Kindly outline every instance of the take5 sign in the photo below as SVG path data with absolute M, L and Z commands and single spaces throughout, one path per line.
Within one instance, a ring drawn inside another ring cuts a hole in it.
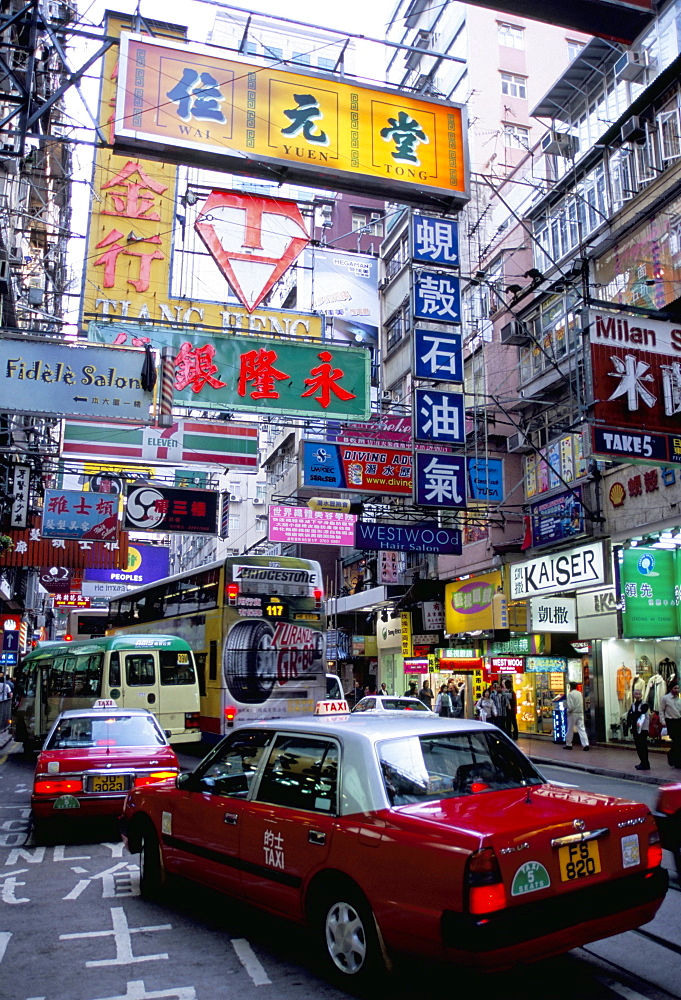
M 606 456 L 654 463 L 681 462 L 681 327 L 673 323 L 594 310 L 589 315 L 589 328 L 593 382 L 593 451 Z
M 343 82 L 333 76 L 319 77 L 298 69 L 293 73 L 276 65 L 257 65 L 221 56 L 215 49 L 133 34 L 122 34 L 114 133 L 115 151 L 160 152 L 164 158 L 226 171 L 271 175 L 272 166 L 285 167 L 290 182 L 321 184 L 325 187 L 357 189 L 406 202 L 441 204 L 444 196 L 453 206 L 468 201 L 464 109 L 451 103 Z

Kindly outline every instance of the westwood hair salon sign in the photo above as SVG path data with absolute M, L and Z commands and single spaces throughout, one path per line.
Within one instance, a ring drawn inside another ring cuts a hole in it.
M 605 583 L 603 546 L 601 542 L 576 548 L 547 554 L 542 557 L 511 565 L 510 596 L 511 600 L 572 590 L 583 587 L 599 585 Z

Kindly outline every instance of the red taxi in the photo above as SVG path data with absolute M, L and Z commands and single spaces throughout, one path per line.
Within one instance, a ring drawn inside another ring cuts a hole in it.
M 152 787 L 132 790 L 124 811 L 124 835 L 131 853 L 140 852 L 142 893 L 156 895 L 171 873 L 187 876 L 287 918 L 313 927 L 330 971 L 347 984 L 388 966 L 401 951 L 488 971 L 549 956 L 651 921 L 668 890 L 656 825 L 646 805 L 550 784 L 497 726 L 408 712 L 381 716 L 365 713 L 270 721 L 242 727 L 225 738 L 193 772 Z
M 31 800 L 34 833 L 40 837 L 54 820 L 72 817 L 117 817 L 121 815 L 126 794 L 133 788 L 176 777 L 180 771 L 177 758 L 153 715 L 146 710 L 110 708 L 107 700 L 87 709 L 65 711 L 59 715 L 49 732 L 37 763 Z

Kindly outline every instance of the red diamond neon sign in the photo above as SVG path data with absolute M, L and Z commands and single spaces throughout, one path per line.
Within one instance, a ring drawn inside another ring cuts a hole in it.
M 309 237 L 300 209 L 295 202 L 233 192 L 213 191 L 206 200 L 194 224 L 196 231 L 235 293 L 249 312 L 255 310 L 268 293 L 309 243 Z

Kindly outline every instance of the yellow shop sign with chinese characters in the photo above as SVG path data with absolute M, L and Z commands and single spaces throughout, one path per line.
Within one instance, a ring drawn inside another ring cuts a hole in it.
M 272 168 L 286 168 L 287 181 L 361 190 L 407 202 L 455 205 L 468 200 L 465 110 L 459 105 L 394 91 L 368 88 L 334 78 L 284 70 L 278 65 L 254 65 L 220 55 L 217 49 L 123 33 L 114 126 L 115 151 L 162 154 L 163 159 L 254 175 L 274 176 Z

